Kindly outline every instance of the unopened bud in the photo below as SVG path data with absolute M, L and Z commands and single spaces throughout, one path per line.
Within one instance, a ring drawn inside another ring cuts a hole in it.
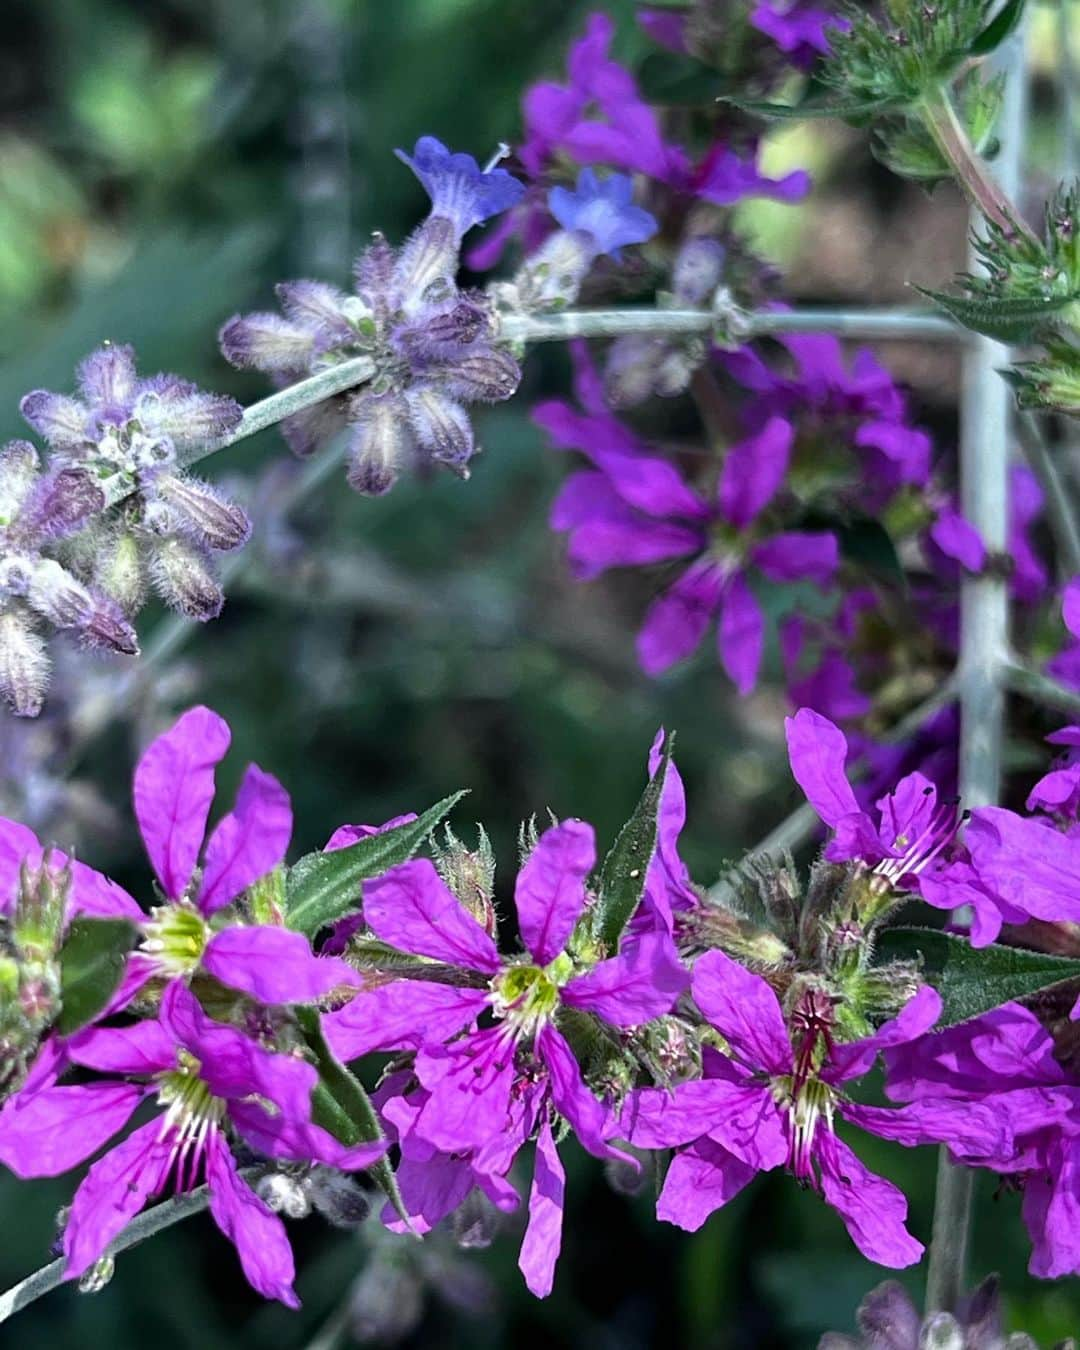
M 489 838 L 482 826 L 478 826 L 479 836 L 476 850 L 468 849 L 447 825 L 445 832 L 446 844 L 437 848 L 436 864 L 445 883 L 462 904 L 485 929 L 490 935 L 494 934 L 496 922 L 494 903 L 495 856 Z
M 48 682 L 50 666 L 44 642 L 21 613 L 9 612 L 0 615 L 0 695 L 18 716 L 35 717 L 40 711 Z
M 249 539 L 252 528 L 251 521 L 242 507 L 227 500 L 219 491 L 203 481 L 184 474 L 163 474 L 153 480 L 153 492 L 170 506 L 180 518 L 181 526 L 214 551 L 228 551 L 239 547 Z
M 963 1330 L 952 1315 L 948 1313 L 936 1313 L 926 1320 L 922 1329 L 919 1342 L 919 1350 L 965 1350 L 966 1340 Z
M 119 531 L 103 539 L 95 557 L 94 579 L 97 586 L 114 600 L 128 616 L 136 614 L 145 604 L 148 584 L 141 547 L 137 538 L 129 532 Z
M 25 858 L 20 866 L 19 884 L 12 921 L 12 936 L 20 953 L 30 959 L 44 960 L 53 955 L 58 948 L 71 891 L 72 875 L 70 862 L 56 866 L 51 851 L 46 851 L 39 865 L 33 867 Z
M 430 387 L 420 386 L 408 390 L 405 396 L 408 407 L 410 422 L 418 444 L 434 459 L 452 467 L 463 466 L 473 453 L 474 445 L 472 429 L 467 413 L 461 405 Z
M 595 241 L 586 232 L 560 230 L 549 236 L 537 251 L 528 257 L 513 279 L 521 306 L 527 310 L 545 310 L 565 308 L 576 300 L 583 282 L 596 255 Z
M 669 344 L 665 339 L 643 335 L 630 335 L 616 339 L 609 349 L 604 373 L 605 397 L 614 408 L 628 408 L 636 406 L 652 396 L 655 391 L 655 374 L 658 364 L 669 350 Z
M 371 1213 L 371 1201 L 367 1192 L 351 1177 L 333 1168 L 322 1166 L 315 1166 L 308 1179 L 310 1200 L 316 1211 L 335 1227 L 343 1229 L 354 1229 L 360 1227 Z
M 492 1245 L 501 1224 L 501 1215 L 486 1194 L 478 1188 L 474 1188 L 462 1203 L 451 1215 L 450 1224 L 455 1244 L 465 1250 L 484 1250 Z
M 87 1294 L 94 1294 L 102 1292 L 111 1281 L 115 1272 L 115 1259 L 111 1256 L 104 1256 L 97 1261 L 80 1276 L 77 1287 L 80 1293 Z
M 496 402 L 510 398 L 515 392 L 521 380 L 521 367 L 509 352 L 495 347 L 481 347 L 475 351 L 467 353 L 444 367 L 442 373 L 449 393 L 467 402 Z
M 79 529 L 93 515 L 103 510 L 105 505 L 104 493 L 85 470 L 72 467 L 53 472 L 39 479 L 30 492 L 24 504 L 18 526 L 18 533 L 28 540 L 64 537 Z
M 39 462 L 37 450 L 29 441 L 15 440 L 0 447 L 0 528 L 9 526 L 18 514 L 35 481 Z
M 236 316 L 225 323 L 219 332 L 219 344 L 226 359 L 236 367 L 272 371 L 294 372 L 306 369 L 315 352 L 314 338 L 309 330 L 269 311 L 240 316 Z
M 305 1179 L 284 1172 L 276 1171 L 265 1175 L 258 1180 L 255 1188 L 258 1196 L 270 1210 L 293 1219 L 305 1218 L 311 1212 L 311 1203 L 304 1183 Z
M 450 221 L 444 217 L 429 215 L 413 233 L 402 248 L 397 265 L 395 280 L 400 290 L 404 311 L 410 314 L 415 312 L 426 302 L 430 302 L 443 287 L 450 288 L 458 266 L 458 242 Z
M 680 248 L 674 264 L 672 290 L 679 303 L 694 307 L 704 305 L 720 283 L 723 273 L 726 249 L 714 239 L 699 236 L 688 239 Z
M 193 619 L 204 622 L 219 616 L 224 603 L 223 592 L 212 571 L 208 555 L 194 544 L 177 537 L 151 541 L 150 574 L 153 585 L 166 604 Z
M 394 1345 L 404 1340 L 419 1326 L 423 1313 L 423 1293 L 420 1281 L 414 1271 L 388 1257 L 380 1259 L 371 1259 L 352 1287 L 349 1303 L 349 1322 L 353 1338 L 360 1344 Z
M 351 417 L 355 418 L 350 443 L 347 478 L 353 489 L 367 496 L 382 496 L 395 484 L 401 472 L 415 457 L 416 442 L 410 423 L 408 406 L 399 395 L 366 395 L 353 401 Z
M 89 591 L 58 562 L 47 558 L 36 561 L 27 592 L 27 602 L 33 609 L 59 628 L 83 627 L 93 611 L 93 601 Z

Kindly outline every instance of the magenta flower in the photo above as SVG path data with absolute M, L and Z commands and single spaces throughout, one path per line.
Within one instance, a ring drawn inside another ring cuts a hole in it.
M 143 1101 L 154 1096 L 164 1114 L 139 1127 L 92 1165 L 75 1194 L 63 1235 L 66 1278 L 76 1278 L 96 1262 L 127 1223 L 171 1182 L 179 1193 L 193 1188 L 201 1172 L 210 1186 L 210 1211 L 219 1228 L 235 1245 L 247 1279 L 258 1292 L 296 1308 L 292 1252 L 283 1225 L 241 1179 L 227 1139 L 231 1133 L 274 1158 L 321 1162 L 344 1169 L 366 1168 L 387 1150 L 385 1141 L 346 1148 L 311 1121 L 311 1094 L 317 1082 L 316 1069 L 293 1055 L 271 1053 L 236 1029 L 209 1019 L 183 984 L 173 981 L 163 995 L 159 1019 L 120 1028 L 93 1028 L 68 1043 L 71 1061 L 114 1077 L 84 1085 L 25 1087 L 0 1110 L 0 1160 L 21 1178 L 57 1175 L 83 1163 L 123 1128 Z
M 808 67 L 817 57 L 831 53 L 827 32 L 830 27 L 846 29 L 850 26 L 847 19 L 801 0 L 779 0 L 760 0 L 750 17 L 750 23 L 773 41 L 795 66 Z
M 139 761 L 134 777 L 134 808 L 145 845 L 166 901 L 143 919 L 144 943 L 133 959 L 132 980 L 185 977 L 198 969 L 266 1004 L 311 1002 L 341 985 L 358 983 L 357 973 L 337 958 L 315 956 L 304 936 L 273 924 L 214 926 L 213 917 L 283 862 L 291 834 L 292 816 L 288 795 L 278 781 L 254 764 L 247 768 L 232 811 L 223 817 L 202 846 L 215 789 L 214 770 L 227 752 L 232 737 L 224 720 L 202 706 L 186 712 L 171 729 L 152 742 Z
M 10 916 L 14 909 L 20 885 L 20 872 L 24 864 L 33 871 L 42 866 L 48 852 L 50 867 L 57 871 L 70 867 L 72 881 L 66 916 L 68 920 L 81 914 L 99 918 L 121 918 L 137 922 L 144 917 L 136 901 L 115 882 L 76 859 L 72 859 L 53 847 L 46 849 L 29 827 L 0 816 L 0 915 Z
M 1002 1149 L 1002 1129 L 987 1110 L 950 1101 L 924 1101 L 897 1110 L 855 1104 L 843 1094 L 844 1084 L 867 1073 L 881 1049 L 922 1036 L 941 1014 L 940 998 L 925 986 L 896 1017 L 868 1039 L 844 1045 L 833 1044 L 829 1002 L 811 991 L 799 1004 L 788 1028 L 777 997 L 766 981 L 715 950 L 698 959 L 692 975 L 693 996 L 703 1014 L 731 1048 L 731 1057 L 706 1052 L 706 1077 L 676 1085 L 673 1089 L 647 1088 L 629 1094 L 621 1118 L 621 1128 L 630 1142 L 645 1148 L 678 1148 L 658 1203 L 658 1217 L 693 1231 L 761 1172 L 785 1165 L 801 1183 L 817 1189 L 842 1218 L 856 1246 L 869 1259 L 897 1269 L 917 1262 L 924 1248 L 905 1229 L 906 1199 L 894 1185 L 869 1171 L 833 1130 L 837 1116 L 871 1133 L 906 1145 L 945 1142 L 958 1157 L 981 1156 Z
M 555 1210 L 561 1214 L 561 1170 L 547 1121 L 552 1108 L 567 1120 L 585 1148 L 598 1157 L 622 1156 L 607 1142 L 615 1125 L 609 1110 L 585 1084 L 574 1053 L 557 1024 L 561 1009 L 588 1011 L 617 1027 L 631 1028 L 667 1013 L 689 982 L 666 931 L 629 936 L 619 953 L 579 972 L 571 939 L 588 903 L 585 881 L 596 863 L 593 830 L 583 822 L 571 819 L 544 832 L 518 876 L 515 891 L 518 925 L 527 953 L 512 962 L 501 957 L 492 937 L 447 888 L 430 861 L 415 859 L 364 885 L 363 911 L 373 935 L 397 949 L 440 962 L 458 972 L 452 985 L 403 978 L 364 991 L 324 1021 L 327 1037 L 336 1055 L 347 1062 L 375 1049 L 415 1049 L 415 1074 L 426 1095 L 409 1128 L 422 1154 L 473 1155 L 483 1176 L 504 1176 L 520 1146 L 540 1127 L 538 1175 L 530 1208 L 537 1228 L 526 1244 L 523 1268 L 533 1293 L 548 1293 L 559 1246 Z

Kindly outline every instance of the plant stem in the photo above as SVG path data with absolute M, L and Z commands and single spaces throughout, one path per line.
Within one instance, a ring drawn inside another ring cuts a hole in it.
M 941 153 L 953 169 L 959 184 L 971 202 L 986 220 L 998 227 L 1007 238 L 1023 237 L 1038 246 L 1038 238 L 1023 220 L 1010 195 L 995 179 L 984 161 L 974 149 L 956 113 L 947 89 L 942 88 L 937 94 L 924 100 L 921 107 L 923 122 Z
M 1072 689 L 1018 661 L 1010 661 L 1004 666 L 1003 673 L 1007 686 L 1015 692 L 1033 702 L 1058 711 L 1070 716 L 1080 718 L 1080 691 Z
M 919 340 L 966 341 L 966 331 L 942 314 L 915 308 L 890 308 L 859 310 L 803 308 L 789 311 L 752 311 L 732 314 L 740 337 L 747 338 L 786 333 L 824 333 L 861 340 Z M 537 342 L 636 334 L 663 335 L 704 334 L 724 325 L 725 313 L 699 309 L 628 309 L 568 311 L 546 315 L 504 314 L 501 318 L 500 335 L 510 341 Z
M 176 1196 L 145 1211 L 133 1220 L 106 1249 L 106 1254 L 113 1256 L 128 1249 L 149 1237 L 206 1209 L 209 1202 L 209 1188 L 205 1185 L 187 1194 Z M 0 1296 L 0 1323 L 63 1283 L 65 1260 L 60 1258 L 41 1268 Z
M 1077 518 L 1076 503 L 1065 481 L 1057 458 L 1048 445 L 1039 421 L 1031 412 L 1022 414 L 1019 420 L 1021 444 L 1031 469 L 1039 480 L 1044 492 L 1047 514 L 1059 555 L 1059 565 L 1064 579 L 1080 573 L 1080 522 Z
M 960 645 L 958 672 L 961 721 L 958 786 L 965 808 L 996 803 L 1000 790 L 1005 722 L 1005 675 L 1008 658 L 1008 584 L 1004 577 L 988 572 L 979 576 L 965 576 L 961 584 Z M 1006 553 L 1008 541 L 1011 392 L 997 372 L 1009 359 L 1008 349 L 981 336 L 971 345 L 964 363 L 959 464 L 961 508 L 992 553 Z M 1018 228 L 1012 201 L 1019 190 L 1024 151 L 1028 90 L 1022 32 L 1003 52 L 1009 63 L 1001 129 L 1001 188 L 986 173 L 944 96 L 938 109 L 959 162 L 950 158 L 978 209 L 1004 229 Z M 965 1288 L 975 1171 L 952 1163 L 945 1147 L 940 1150 L 926 1294 L 927 1311 L 954 1310 Z

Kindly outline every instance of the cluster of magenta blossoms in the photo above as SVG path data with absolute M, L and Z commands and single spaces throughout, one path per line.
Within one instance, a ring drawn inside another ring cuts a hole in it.
M 464 1230 L 527 1204 L 520 1264 L 530 1291 L 550 1293 L 561 1243 L 567 1141 L 632 1172 L 648 1150 L 673 1150 L 656 1208 L 659 1218 L 693 1230 L 764 1171 L 782 1168 L 837 1210 L 861 1253 L 887 1268 L 920 1260 L 901 1190 L 865 1168 L 837 1122 L 904 1145 L 945 1144 L 957 1163 L 1003 1171 L 1023 1184 L 1036 1274 L 1080 1270 L 1072 1216 L 1079 1091 L 1073 1067 L 1035 1012 L 1012 1005 L 938 1033 L 943 1001 L 911 962 L 876 958 L 877 935 L 904 904 L 971 905 L 976 943 L 1005 923 L 1080 921 L 1080 842 L 1069 815 L 1080 796 L 1080 765 L 1057 767 L 1033 792 L 1031 817 L 989 807 L 972 813 L 960 840 L 956 808 L 915 772 L 867 812 L 845 776 L 846 739 L 830 721 L 805 708 L 787 724 L 792 772 L 830 832 L 823 855 L 804 882 L 787 862 L 758 861 L 742 880 L 758 889 L 758 906 L 709 897 L 692 883 L 678 852 L 687 809 L 681 777 L 658 736 L 649 759 L 656 838 L 645 866 L 613 878 L 589 824 L 572 818 L 526 833 L 512 896 L 518 945 L 501 946 L 491 851 L 457 842 L 370 873 L 319 943 L 290 926 L 290 799 L 274 777 L 249 765 L 233 806 L 208 833 L 216 767 L 229 749 L 229 730 L 217 715 L 196 707 L 148 746 L 135 771 L 134 809 L 156 880 L 144 906 L 99 872 L 43 847 L 28 828 L 5 820 L 0 831 L 0 903 L 9 937 L 0 959 L 5 1099 L 0 1115 L 0 1160 L 20 1177 L 53 1176 L 90 1163 L 63 1221 L 62 1246 L 69 1278 L 95 1271 L 126 1224 L 153 1198 L 205 1183 L 212 1218 L 235 1245 L 248 1281 L 263 1294 L 295 1306 L 293 1261 L 280 1194 L 372 1167 L 389 1196 L 381 1221 L 405 1242 L 445 1224 Z M 122 970 L 96 1011 L 74 1028 L 63 1026 L 62 948 L 98 919 L 127 929 Z M 387 1052 L 366 1138 L 342 1141 L 319 1103 L 343 1067 Z M 315 860 L 320 869 L 416 823 L 407 815 L 378 826 L 341 826 Z M 862 1084 L 883 1058 L 893 1105 L 873 1105 Z M 634 881 L 636 898 L 611 926 L 612 894 Z M 524 1150 L 532 1152 L 531 1180 L 520 1177 Z

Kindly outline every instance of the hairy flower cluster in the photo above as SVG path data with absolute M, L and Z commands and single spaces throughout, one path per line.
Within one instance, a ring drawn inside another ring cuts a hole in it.
M 283 283 L 277 287 L 284 314 L 260 313 L 232 318 L 220 331 L 221 350 L 233 365 L 270 372 L 278 384 L 287 384 L 352 357 L 367 355 L 375 362 L 375 375 L 362 387 L 287 419 L 282 428 L 293 450 L 303 456 L 348 427 L 350 437 L 348 483 L 361 493 L 378 496 L 389 490 L 403 472 L 439 464 L 466 478 L 476 447 L 467 405 L 509 399 L 521 378 L 517 360 L 495 342 L 497 326 L 493 305 L 481 292 L 460 290 L 455 283 L 462 237 L 470 228 L 514 205 L 524 188 L 503 168 L 481 169 L 470 155 L 452 153 L 433 137 L 422 137 L 411 156 L 398 152 L 431 197 L 431 213 L 399 250 L 378 237 L 356 261 L 354 295 L 320 282 Z

